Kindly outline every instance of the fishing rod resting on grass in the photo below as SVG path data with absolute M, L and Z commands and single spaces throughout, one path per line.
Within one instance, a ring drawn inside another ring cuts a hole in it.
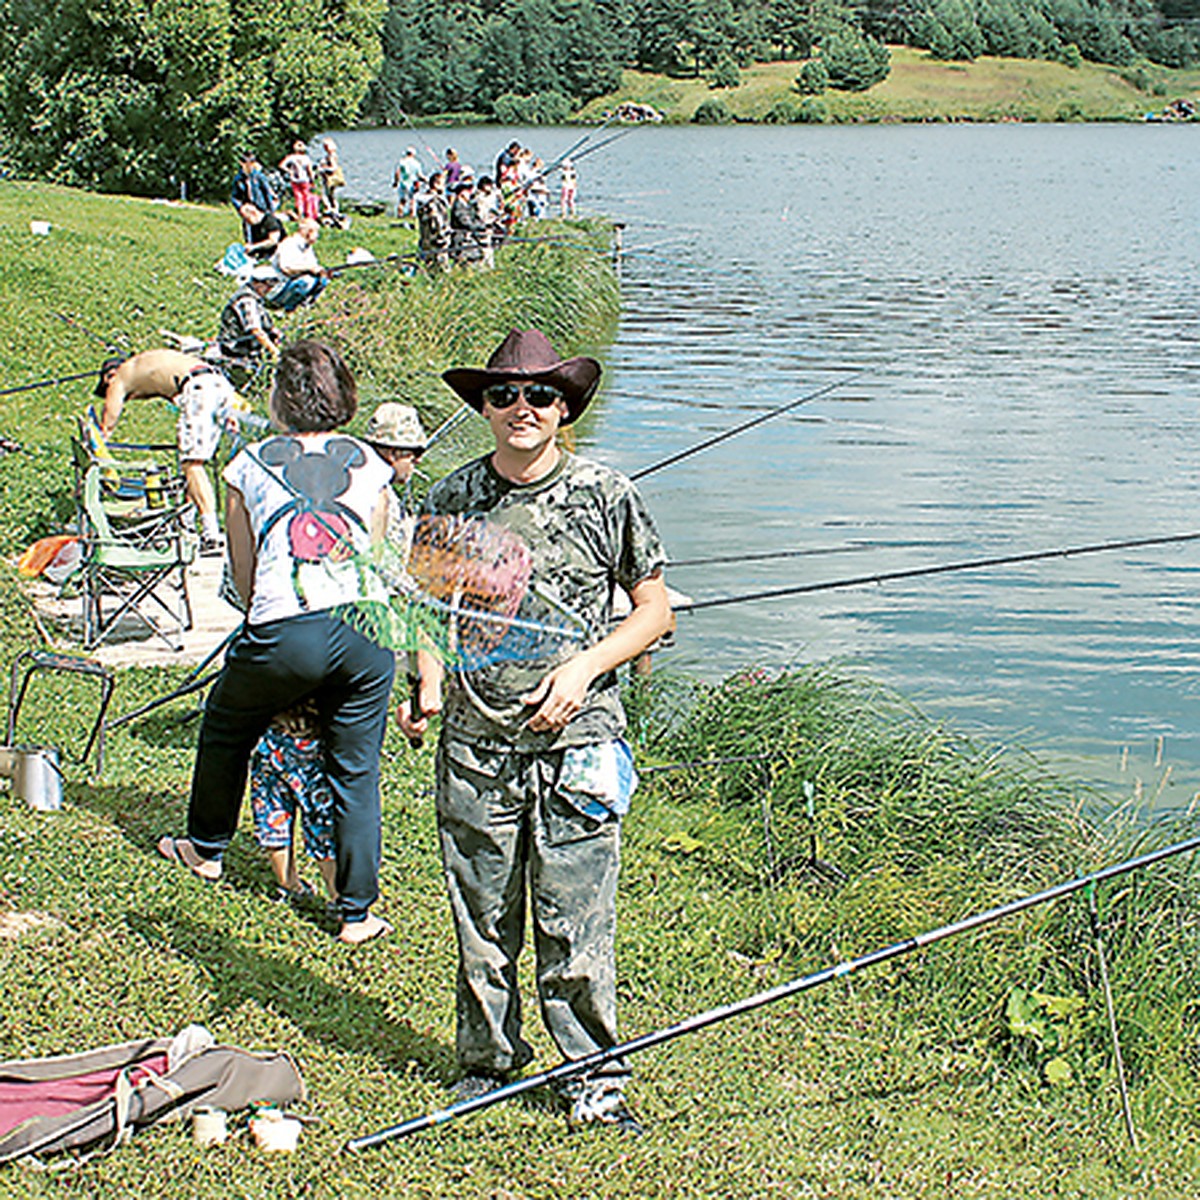
M 1050 902 L 1105 881 L 1200 848 L 1200 836 L 1131 859 L 911 937 L 847 962 L 840 963 L 746 998 L 703 1012 L 660 1030 L 500 1086 L 491 1092 L 346 1142 L 344 1150 L 355 1152 L 374 1147 L 384 1142 L 422 1132 L 544 1086 L 575 1078 L 614 1060 L 665 1043 L 716 1024 L 944 940 L 983 927 L 1030 908 Z
M 97 373 L 94 368 L 87 371 L 65 376 L 56 377 L 0 390 L 0 397 L 76 381 L 88 378 L 95 378 Z

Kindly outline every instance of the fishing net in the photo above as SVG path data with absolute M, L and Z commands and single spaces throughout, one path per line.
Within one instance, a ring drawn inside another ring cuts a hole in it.
M 516 532 L 475 517 L 424 515 L 417 521 L 409 553 L 389 541 L 369 555 L 369 569 L 384 583 L 388 601 L 364 600 L 341 608 L 339 614 L 378 643 L 396 651 L 428 650 L 453 669 L 469 671 L 498 663 L 549 659 L 583 642 L 584 627 L 564 620 L 562 612 L 530 586 L 533 562 L 529 548 Z

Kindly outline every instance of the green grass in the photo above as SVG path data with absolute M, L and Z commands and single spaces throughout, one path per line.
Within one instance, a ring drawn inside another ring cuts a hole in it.
M 358 1197 L 839 1197 L 1145 1197 L 1194 1200 L 1200 1175 L 1194 964 L 1200 949 L 1200 908 L 1192 865 L 1178 860 L 1101 890 L 1140 1152 L 1125 1146 L 1093 953 L 1081 905 L 1067 901 L 925 949 L 654 1049 L 637 1059 L 634 1100 L 650 1131 L 634 1143 L 596 1131 L 571 1134 L 542 1095 L 495 1108 L 419 1137 L 349 1157 L 343 1141 L 443 1106 L 453 1070 L 453 942 L 435 844 L 430 746 L 416 753 L 391 729 L 385 746 L 383 912 L 398 926 L 395 938 L 351 952 L 335 944 L 320 916 L 271 904 L 269 871 L 244 826 L 216 888 L 163 866 L 153 850 L 157 834 L 182 828 L 196 727 L 184 700 L 112 734 L 101 779 L 70 767 L 62 812 L 34 814 L 0 788 L 0 922 L 19 914 L 35 922 L 17 937 L 0 937 L 0 1057 L 58 1053 L 205 1023 L 220 1040 L 251 1049 L 288 1049 L 301 1065 L 314 1117 L 294 1157 L 266 1159 L 239 1134 L 220 1150 L 195 1150 L 184 1127 L 163 1126 L 76 1171 L 47 1177 L 0 1167 L 3 1196 Z M 772 753 L 777 759 L 647 773 L 626 826 L 618 940 L 623 1030 L 633 1037 L 1179 837 L 1188 823 L 1144 829 L 1133 812 L 1090 814 L 1094 799 L 1026 762 L 963 741 L 867 682 L 820 666 L 777 678 L 751 670 L 714 688 L 659 672 L 630 698 L 640 763 L 657 766 Z M 155 344 L 158 327 L 210 331 L 225 285 L 210 270 L 233 231 L 229 212 L 108 199 L 24 184 L 0 188 L 0 289 L 6 386 L 98 363 L 104 348 L 49 314 L 58 310 L 103 333 L 126 332 L 135 348 Z M 617 296 L 599 229 L 577 226 L 582 249 L 540 244 L 514 250 L 493 275 L 410 281 L 386 272 L 334 284 L 305 327 L 346 347 L 370 392 L 416 399 L 432 422 L 451 400 L 436 375 L 453 361 L 479 361 L 509 324 L 544 323 L 566 350 L 601 347 L 611 334 Z M 91 388 L 84 382 L 9 397 L 0 429 L 26 448 L 0 461 L 6 557 L 57 522 L 70 503 L 67 435 Z M 23 716 L 52 744 L 76 747 L 95 700 L 79 683 L 32 691 Z M 1005 1012 L 1014 988 L 1083 1001 L 1073 1023 L 1043 1020 L 1040 1038 L 1013 1032 Z M 0 666 L 37 637 L 27 603 L 11 569 L 0 566 Z M 406 247 L 412 235 L 382 218 L 319 244 L 329 262 L 357 241 L 382 254 Z M 128 669 L 119 676 L 115 713 L 162 694 L 182 672 Z M 531 1002 L 527 1027 L 543 1068 L 556 1062 Z M 145 404 L 124 418 L 161 434 L 170 416 Z M 835 887 L 808 870 L 814 836 L 818 855 L 847 876 Z M 1070 1080 L 1052 1087 L 1045 1070 L 1053 1054 L 1069 1062 Z M 27 234 L 29 218 L 52 221 L 48 240 Z
M 1200 70 L 1175 71 L 1152 67 L 1143 71 L 1144 91 L 1126 80 L 1118 68 L 1086 62 L 1077 68 L 1039 60 L 981 58 L 969 64 L 937 61 L 924 51 L 894 45 L 890 74 L 884 81 L 861 93 L 829 91 L 814 100 L 823 108 L 827 122 L 907 122 L 972 120 L 977 121 L 1142 120 L 1147 112 L 1161 111 L 1167 99 L 1200 93 Z M 670 77 L 626 70 L 619 90 L 591 102 L 583 111 L 583 118 L 594 117 L 623 101 L 647 103 L 658 109 L 669 122 L 689 121 L 699 104 L 712 97 L 722 100 L 738 120 L 761 121 L 778 100 L 801 101 L 793 86 L 801 63 L 784 61 L 756 64 L 742 70 L 739 88 L 712 89 L 705 78 Z

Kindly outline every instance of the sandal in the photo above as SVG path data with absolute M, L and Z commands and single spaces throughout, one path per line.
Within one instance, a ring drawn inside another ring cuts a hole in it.
M 272 899 L 278 903 L 289 903 L 293 905 L 301 905 L 316 900 L 316 893 L 311 884 L 306 881 L 301 880 L 295 889 L 290 889 L 283 885 L 277 885 Z
M 206 873 L 188 859 L 181 849 L 182 844 L 188 845 L 194 856 L 196 852 L 187 838 L 178 838 L 165 834 L 158 842 L 156 847 L 159 854 L 168 861 L 183 867 L 192 875 L 207 883 L 216 883 L 221 875 L 221 868 L 218 862 L 216 874 Z M 197 856 L 198 863 L 207 863 L 213 861 L 201 859 Z

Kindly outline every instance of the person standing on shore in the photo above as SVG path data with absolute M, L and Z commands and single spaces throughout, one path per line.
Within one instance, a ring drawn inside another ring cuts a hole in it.
M 315 164 L 307 151 L 306 143 L 301 139 L 296 139 L 293 144 L 291 153 L 281 160 L 279 167 L 286 175 L 291 186 L 297 217 L 319 220 L 319 203 L 312 189 L 316 176 Z
M 410 739 L 424 735 L 430 714 L 442 713 L 436 770 L 438 828 L 459 949 L 456 1054 L 464 1075 L 454 1090 L 460 1100 L 482 1095 L 530 1062 L 533 1052 L 522 1036 L 517 959 L 523 940 L 527 892 L 535 933 L 537 990 L 547 1028 L 563 1056 L 574 1060 L 617 1045 L 614 937 L 620 822 L 635 781 L 615 671 L 666 632 L 671 617 L 663 575 L 665 554 L 652 520 L 633 484 L 621 474 L 561 449 L 556 435 L 583 413 L 599 382 L 601 365 L 586 356 L 562 360 L 540 330 L 511 331 L 483 369 L 453 368 L 442 377 L 490 426 L 495 449 L 434 485 L 425 504 L 427 514 L 485 520 L 526 541 L 533 566 L 526 595 L 549 595 L 556 612 L 570 612 L 588 632 L 583 643 L 545 652 L 542 660 L 447 671 L 432 655 L 422 654 L 417 716 L 407 701 L 399 708 L 398 722 Z M 629 1068 L 618 1059 L 562 1088 L 574 1124 L 602 1123 L 636 1134 L 641 1128 L 624 1097 Z M 610 630 L 614 585 L 630 596 L 631 612 Z
M 575 217 L 578 179 L 577 170 L 571 159 L 567 157 L 561 165 L 560 184 L 560 214 L 561 218 Z
M 451 239 L 449 204 L 445 188 L 445 177 L 440 171 L 429 177 L 428 192 L 417 206 L 419 256 L 426 267 L 436 272 L 448 271 L 450 264 L 449 254 Z
M 160 838 L 157 852 L 203 881 L 220 879 L 223 857 L 237 829 L 252 749 L 277 715 L 306 699 L 314 699 L 332 804 L 342 942 L 357 945 L 390 932 L 391 925 L 369 911 L 378 897 L 381 833 L 379 790 L 380 756 L 394 671 L 393 656 L 336 614 L 340 606 L 384 595 L 365 595 L 356 559 L 381 538 L 391 469 L 363 442 L 337 431 L 357 413 L 357 389 L 352 373 L 334 349 L 303 339 L 289 345 L 280 356 L 270 403 L 273 422 L 282 432 L 243 449 L 227 467 L 229 556 L 235 587 L 248 608 L 246 622 L 226 651 L 224 666 L 208 695 L 198 741 L 185 836 Z
M 421 176 L 421 164 L 414 147 L 409 146 L 395 167 L 392 185 L 397 189 L 397 218 L 404 218 L 415 214 L 415 198 L 418 182 Z
M 250 229 L 265 214 L 274 214 L 277 201 L 275 194 L 253 151 L 247 150 L 241 156 L 239 170 L 235 175 L 231 185 L 230 202 L 242 218 L 243 226 L 243 241 L 251 242 Z

